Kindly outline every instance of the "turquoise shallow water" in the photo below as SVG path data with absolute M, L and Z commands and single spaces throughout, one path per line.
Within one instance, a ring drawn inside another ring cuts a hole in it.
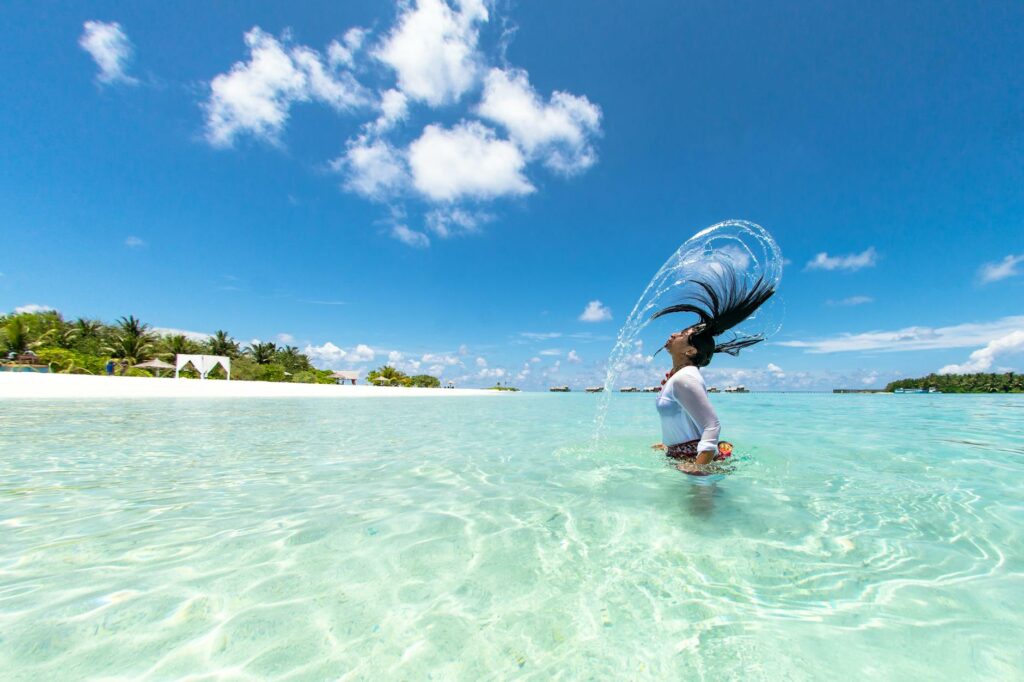
M 1024 396 L 714 395 L 727 437 L 738 445 L 736 470 L 715 483 L 683 476 L 647 448 L 658 439 L 652 396 L 613 396 L 603 444 L 592 446 L 595 395 L 518 395 L 487 398 L 332 400 L 5 402 L 0 407 L 0 666 L 4 679 L 509 679 L 1019 679 L 1024 654 Z

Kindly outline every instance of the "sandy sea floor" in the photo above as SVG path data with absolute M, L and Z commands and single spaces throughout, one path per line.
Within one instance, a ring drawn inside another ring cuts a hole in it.
M 1024 430 L 1024 396 L 753 395 L 713 395 L 735 455 L 731 472 L 705 480 L 681 475 L 648 447 L 659 438 L 652 395 L 612 395 L 603 441 L 593 441 L 596 395 L 518 394 L 485 401 L 472 397 L 361 400 L 268 399 L 0 400 L 0 675 L 4 680 L 169 679 L 323 680 L 444 679 L 970 680 L 1015 680 L 1024 668 Z

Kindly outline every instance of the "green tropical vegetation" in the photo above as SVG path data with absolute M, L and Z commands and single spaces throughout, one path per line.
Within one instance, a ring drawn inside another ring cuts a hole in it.
M 223 355 L 231 358 L 231 380 L 332 384 L 331 371 L 314 367 L 309 358 L 293 345 L 278 346 L 272 342 L 256 342 L 244 347 L 223 330 L 218 330 L 206 340 L 197 340 L 181 334 L 160 335 L 134 316 L 121 317 L 113 325 L 82 317 L 68 322 L 56 311 L 0 315 L 0 354 L 5 357 L 34 353 L 38 363 L 47 365 L 52 372 L 102 375 L 109 360 L 120 364 L 118 373 L 134 376 L 153 376 L 156 372 L 131 366 L 155 359 L 173 364 L 177 354 L 202 354 Z M 440 379 L 427 375 L 408 376 L 392 367 L 384 366 L 370 373 L 369 383 L 385 383 L 389 385 L 439 387 Z M 213 379 L 226 379 L 223 369 L 216 367 L 207 377 Z M 184 368 L 181 376 L 198 377 L 198 372 Z M 386 382 L 374 382 L 370 377 L 387 376 Z
M 423 374 L 410 376 L 389 365 L 384 365 L 370 371 L 367 376 L 367 383 L 376 385 L 436 388 L 441 386 L 439 378 Z
M 934 388 L 944 393 L 1019 393 L 1024 392 L 1024 375 L 1008 372 L 1000 373 L 953 374 L 944 375 L 930 374 L 926 377 L 905 379 L 891 382 L 886 386 L 885 390 L 890 392 L 896 389 L 925 389 Z
M 494 386 L 487 388 L 490 390 L 516 392 L 520 391 L 520 389 L 515 387 L 510 386 L 506 384 L 504 385 L 498 381 Z

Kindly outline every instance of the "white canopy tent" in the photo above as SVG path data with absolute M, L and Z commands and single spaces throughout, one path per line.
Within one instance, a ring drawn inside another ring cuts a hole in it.
M 160 370 L 166 370 L 175 369 L 175 366 L 158 359 L 152 359 L 152 360 L 133 365 L 133 368 L 152 369 L 160 376 Z
M 175 378 L 179 378 L 179 373 L 186 365 L 191 364 L 200 374 L 200 379 L 206 379 L 209 372 L 219 364 L 224 369 L 227 379 L 230 380 L 230 359 L 226 356 L 183 354 L 176 354 Z

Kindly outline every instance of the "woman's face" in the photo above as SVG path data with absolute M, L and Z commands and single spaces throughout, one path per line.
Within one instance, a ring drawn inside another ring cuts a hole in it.
M 691 327 L 670 335 L 664 346 L 669 353 L 674 358 L 679 357 L 690 356 L 696 353 L 697 349 L 692 346 L 689 342 L 691 336 L 695 328 Z

